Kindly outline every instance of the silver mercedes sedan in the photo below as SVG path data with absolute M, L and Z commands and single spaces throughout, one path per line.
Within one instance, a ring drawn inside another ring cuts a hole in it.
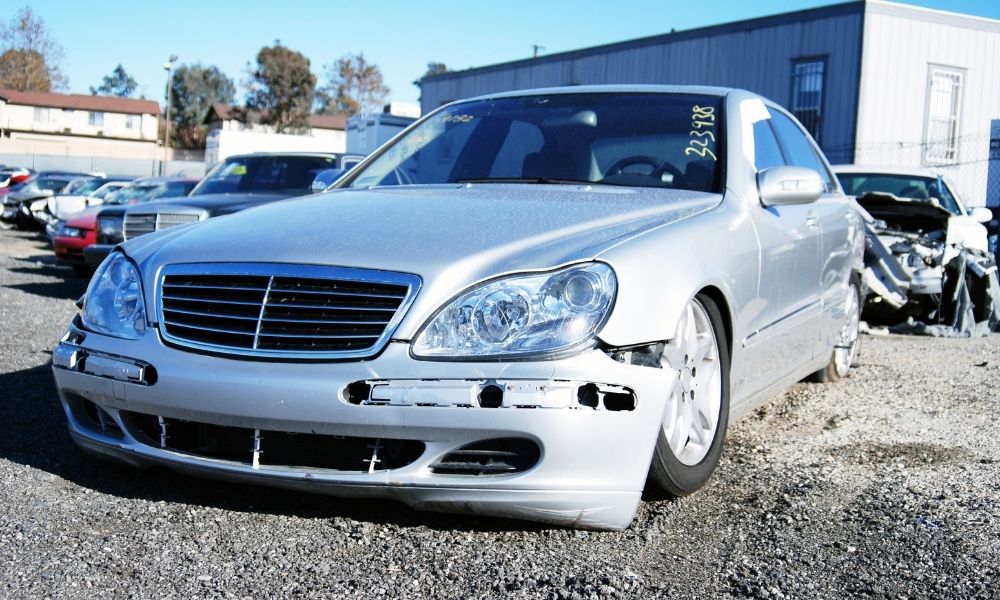
M 499 94 L 451 103 L 427 115 L 337 182 L 335 189 L 133 239 L 114 250 L 99 268 L 68 331 L 53 352 L 53 369 L 71 435 L 87 451 L 137 467 L 160 465 L 202 476 L 356 497 L 392 498 L 424 510 L 468 512 L 600 529 L 625 529 L 633 518 L 644 490 L 652 497 L 687 495 L 705 484 L 719 463 L 729 422 L 803 377 L 832 381 L 848 374 L 857 346 L 863 243 L 861 222 L 811 138 L 785 110 L 754 94 L 734 89 L 638 86 L 549 89 Z

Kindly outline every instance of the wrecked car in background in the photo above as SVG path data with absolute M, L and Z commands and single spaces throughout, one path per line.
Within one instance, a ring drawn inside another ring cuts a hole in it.
M 834 169 L 847 195 L 855 196 L 864 213 L 868 235 L 866 259 L 871 293 L 866 302 L 863 315 L 870 323 L 889 326 L 890 331 L 945 336 L 986 335 L 1000 323 L 1000 290 L 995 259 L 989 247 L 986 224 L 993 214 L 986 208 L 967 208 L 945 178 L 928 170 L 838 165 Z
M 187 473 L 355 497 L 391 498 L 421 509 L 532 519 L 577 527 L 620 529 L 631 523 L 645 488 L 653 497 L 687 495 L 706 483 L 719 463 L 729 422 L 807 375 L 829 382 L 847 375 L 857 350 L 864 240 L 858 215 L 811 138 L 787 111 L 742 90 L 658 86 L 580 87 L 498 94 L 449 104 L 428 115 L 321 194 L 264 205 L 188 227 L 175 227 L 129 239 L 114 249 L 96 272 L 68 331 L 53 352 L 53 370 L 72 436 L 84 449 L 133 466 L 164 465 Z

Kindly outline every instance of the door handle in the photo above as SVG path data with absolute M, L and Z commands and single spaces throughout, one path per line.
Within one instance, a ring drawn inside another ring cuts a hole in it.
M 811 215 L 806 218 L 805 222 L 808 227 L 814 229 L 819 227 L 819 221 L 815 216 Z

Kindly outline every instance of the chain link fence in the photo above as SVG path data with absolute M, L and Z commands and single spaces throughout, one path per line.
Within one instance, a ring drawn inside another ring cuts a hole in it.
M 937 163 L 927 160 L 938 151 L 939 144 L 932 145 L 922 141 L 894 141 L 850 147 L 824 148 L 827 156 L 850 156 L 853 152 L 855 164 L 899 168 L 925 168 L 942 175 L 952 184 L 967 206 L 1000 205 L 1000 198 L 990 197 L 987 190 L 988 175 L 990 167 L 990 151 L 991 133 L 989 128 L 955 138 L 954 154 L 956 160 L 945 163 Z M 989 194 L 997 194 L 997 190 L 991 190 Z

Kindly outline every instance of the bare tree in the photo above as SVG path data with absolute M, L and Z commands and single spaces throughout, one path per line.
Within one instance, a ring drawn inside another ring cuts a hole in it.
M 58 66 L 63 56 L 63 49 L 47 32 L 43 20 L 35 15 L 31 8 L 26 6 L 19 10 L 9 22 L 0 23 L 0 87 L 9 88 L 21 91 L 35 91 L 46 92 L 65 88 L 68 81 Z
M 364 58 L 363 53 L 355 55 L 347 54 L 325 68 L 328 82 L 318 93 L 319 112 L 334 114 L 341 113 L 351 115 L 367 112 L 380 112 L 390 92 L 389 88 L 384 84 L 381 72 L 377 65 L 370 63 Z

